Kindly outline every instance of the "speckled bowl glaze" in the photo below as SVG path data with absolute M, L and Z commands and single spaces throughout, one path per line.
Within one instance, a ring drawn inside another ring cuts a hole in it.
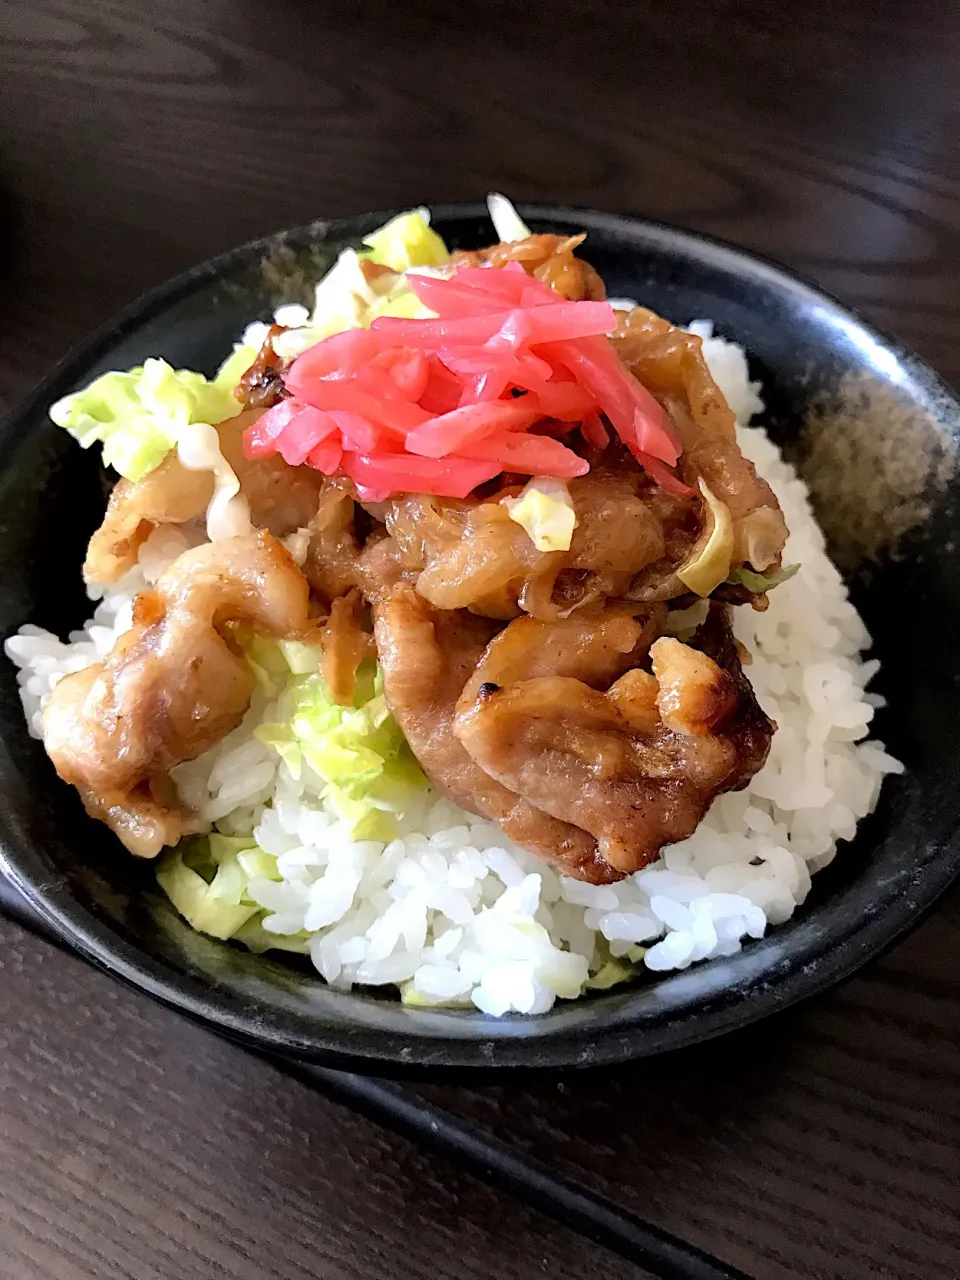
M 960 404 L 922 362 L 833 301 L 779 269 L 722 244 L 663 226 L 592 212 L 529 206 L 520 210 L 536 231 L 589 232 L 583 253 L 601 272 L 612 295 L 632 295 L 678 323 L 709 316 L 721 334 L 745 345 L 768 402 L 765 424 L 810 481 L 820 518 L 884 664 L 875 687 L 889 699 L 876 731 L 908 768 L 905 777 L 887 780 L 878 809 L 815 882 L 811 896 L 793 919 L 735 955 L 526 1018 L 408 1009 L 384 995 L 332 991 L 306 969 L 216 942 L 190 931 L 158 892 L 149 866 L 130 858 L 105 828 L 87 819 L 74 792 L 58 781 L 40 746 L 26 735 L 12 665 L 0 662 L 0 841 L 8 875 L 65 938 L 104 968 L 224 1033 L 259 1047 L 360 1069 L 583 1066 L 617 1061 L 695 1042 L 763 1017 L 842 978 L 909 928 L 960 870 L 956 635 L 960 634 L 960 537 L 954 457 L 960 436 Z M 5 636 L 29 620 L 63 633 L 89 613 L 79 574 L 85 543 L 102 516 L 106 483 L 93 454 L 84 454 L 45 418 L 49 403 L 108 368 L 129 367 L 152 355 L 211 373 L 249 319 L 267 316 L 280 301 L 303 300 L 335 255 L 392 215 L 378 213 L 305 227 L 253 242 L 200 266 L 145 296 L 66 359 L 0 429 L 0 529 L 5 564 L 0 589 L 0 629 Z M 434 224 L 455 247 L 477 247 L 491 239 L 484 208 L 437 208 Z

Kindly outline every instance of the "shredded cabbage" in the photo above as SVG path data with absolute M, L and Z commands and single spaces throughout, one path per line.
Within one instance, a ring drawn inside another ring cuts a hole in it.
M 279 753 L 292 775 L 300 777 L 305 763 L 326 783 L 325 800 L 357 838 L 391 839 L 395 831 L 395 814 L 403 811 L 413 791 L 425 785 L 425 780 L 401 732 L 390 713 L 383 694 L 381 672 L 371 663 L 364 663 L 359 672 L 353 706 L 344 707 L 328 700 L 320 674 L 291 674 L 278 700 L 278 720 L 255 729 L 256 738 Z M 262 670 L 267 670 L 262 649 L 273 642 L 262 641 L 255 659 Z M 303 656 L 294 653 L 294 661 Z
M 236 403 L 238 410 L 241 406 L 235 399 L 234 392 L 243 375 L 255 361 L 259 352 L 258 347 L 242 344 L 235 344 L 233 351 L 220 367 L 211 384 L 229 396 L 230 401 Z M 216 421 L 222 421 L 234 416 L 236 411 L 232 411 Z
M 734 531 L 732 518 L 728 506 L 716 498 L 701 478 L 698 484 L 708 509 L 708 533 L 700 538 L 688 557 L 676 572 L 677 578 L 694 593 L 705 598 L 728 577 L 734 546 Z
M 279 934 L 266 930 L 261 923 L 263 918 L 270 913 L 265 908 L 259 915 L 250 919 L 232 936 L 234 940 L 241 943 L 250 950 L 257 954 L 273 949 L 305 955 L 309 954 L 309 935 L 304 932 L 293 934 Z
M 520 218 L 512 202 L 500 193 L 490 193 L 487 197 L 488 208 L 495 231 L 501 242 L 513 242 L 525 239 L 533 233 Z
M 237 415 L 242 407 L 233 395 L 233 388 L 256 354 L 248 348 L 241 348 L 233 354 L 213 381 L 191 370 L 175 370 L 164 360 L 151 358 L 128 372 L 108 372 L 87 387 L 56 402 L 48 411 L 53 422 L 69 431 L 84 449 L 100 441 L 104 463 L 134 482 L 153 471 L 179 440 L 184 429 L 195 423 L 215 424 Z
M 569 550 L 577 521 L 573 503 L 565 482 L 552 477 L 540 476 L 532 479 L 516 498 L 506 498 L 502 500 L 510 519 L 522 527 L 527 533 L 537 550 L 544 552 Z
M 381 316 L 387 316 L 405 319 L 433 319 L 436 314 L 422 303 L 407 283 L 407 279 L 404 275 L 397 286 L 387 295 L 379 300 L 369 311 L 364 322 L 365 326 L 369 326 L 373 320 Z
M 405 274 L 409 268 L 428 275 L 449 259 L 449 252 L 440 236 L 429 227 L 429 210 L 421 209 L 401 214 L 363 240 L 367 248 L 359 253 L 352 248 L 341 252 L 333 266 L 316 285 L 313 311 L 301 319 L 295 307 L 278 308 L 275 317 L 278 324 L 290 326 L 272 340 L 274 349 L 283 359 L 292 360 L 329 336 L 354 328 L 367 327 L 380 315 L 409 319 L 428 319 L 435 314 L 420 302 L 411 289 Z M 362 264 L 364 259 L 389 269 L 368 279 Z M 267 331 L 265 325 L 258 329 L 248 328 L 247 335 L 258 338 Z
M 734 570 L 727 579 L 727 583 L 744 586 L 753 592 L 761 593 L 769 591 L 793 577 L 800 569 L 800 564 L 796 563 L 771 574 L 759 574 L 743 567 Z
M 349 329 L 361 327 L 368 311 L 379 299 L 378 293 L 364 275 L 359 256 L 354 249 L 342 251 L 335 264 L 319 282 L 315 290 L 315 304 L 308 331 L 313 339 L 310 345 L 336 333 Z M 282 353 L 286 356 L 288 352 L 284 349 Z
M 356 838 L 390 840 L 396 832 L 396 817 L 427 782 L 386 705 L 379 668 L 372 662 L 363 664 L 358 674 L 356 695 L 352 707 L 342 707 L 328 700 L 319 671 L 319 647 L 296 641 L 277 641 L 256 635 L 240 624 L 232 630 L 265 693 L 277 701 L 278 720 L 255 729 L 255 737 L 278 752 L 292 774 L 299 778 L 306 765 L 326 784 L 323 798 Z M 234 938 L 256 952 L 277 948 L 298 952 L 308 951 L 306 934 L 279 935 L 262 927 L 263 916 L 270 914 L 249 895 L 250 880 L 280 881 L 276 857 L 258 846 L 253 834 L 228 836 L 215 832 L 183 842 L 160 859 L 156 879 L 181 915 L 197 930 L 220 939 Z
M 636 978 L 640 969 L 646 950 L 644 946 L 636 944 L 630 946 L 625 956 L 617 958 L 610 953 L 609 945 L 605 939 L 598 942 L 598 951 L 602 962 L 597 970 L 585 983 L 585 990 L 607 990 Z
M 636 976 L 636 967 L 631 964 L 626 964 L 616 959 L 610 958 L 586 981 L 585 988 L 591 990 L 608 990 L 615 986 L 628 981 Z
M 280 881 L 276 857 L 260 849 L 252 836 L 230 837 L 217 833 L 192 839 L 165 855 L 157 868 L 157 880 L 177 910 L 195 930 L 222 940 L 232 938 L 258 953 L 274 948 L 299 953 L 308 953 L 308 940 L 305 934 L 278 935 L 263 929 L 262 918 L 269 913 L 249 895 L 248 886 L 252 878 Z
M 472 1001 L 431 997 L 425 995 L 416 989 L 410 982 L 401 987 L 401 1004 L 408 1007 L 436 1009 L 440 1008 L 470 1010 L 475 1008 Z
M 409 266 L 428 271 L 432 265 L 446 261 L 449 255 L 442 241 L 417 214 L 404 214 L 366 239 L 365 243 L 374 246 L 367 255 L 372 261 L 391 269 L 369 281 L 362 270 L 361 257 L 354 249 L 343 250 L 334 266 L 316 286 L 314 310 L 307 326 L 279 335 L 274 342 L 274 349 L 285 358 L 293 358 L 325 338 L 351 328 L 368 327 L 379 315 L 405 318 L 430 318 L 435 314 L 423 306 L 412 292 L 403 273 Z M 436 242 L 432 249 L 423 248 L 423 231 Z
M 430 211 L 424 207 L 399 215 L 362 240 L 371 250 L 371 261 L 401 273 L 412 267 L 439 266 L 449 260 L 449 252 L 441 237 L 430 226 Z
M 170 851 L 161 861 L 157 870 L 158 881 L 176 908 L 194 929 L 220 939 L 232 938 L 249 921 L 263 909 L 245 895 L 249 876 L 239 858 L 256 847 L 252 837 L 229 837 L 218 834 L 211 834 Z M 277 879 L 276 860 L 272 859 L 269 878 Z M 262 858 L 270 857 L 257 849 Z
M 151 358 L 135 369 L 105 373 L 86 388 L 57 401 L 49 410 L 52 421 L 68 430 L 84 449 L 101 441 L 103 462 L 134 483 L 153 471 L 174 448 L 183 467 L 213 472 L 215 490 L 207 511 L 207 535 L 212 539 L 241 535 L 251 531 L 250 512 L 237 478 L 222 453 L 215 425 L 239 414 L 242 406 L 233 394 L 239 379 L 258 354 L 252 347 L 241 345 L 235 349 L 211 382 L 198 372 L 174 369 L 164 360 Z

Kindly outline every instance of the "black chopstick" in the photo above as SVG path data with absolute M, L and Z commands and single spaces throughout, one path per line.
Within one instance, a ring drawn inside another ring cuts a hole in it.
M 272 1055 L 262 1055 L 290 1074 L 375 1121 L 444 1156 L 474 1176 L 664 1280 L 749 1280 L 746 1274 L 614 1204 L 610 1200 L 524 1156 L 505 1143 L 478 1130 L 393 1083 Z

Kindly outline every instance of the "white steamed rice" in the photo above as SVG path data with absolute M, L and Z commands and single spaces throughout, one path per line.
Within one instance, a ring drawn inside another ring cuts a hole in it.
M 354 840 L 325 807 L 319 778 L 294 780 L 275 754 L 251 735 L 272 709 L 257 695 L 242 725 L 204 756 L 173 771 L 182 799 L 225 832 L 254 833 L 261 848 L 277 857 L 281 881 L 253 880 L 249 890 L 266 911 L 264 929 L 279 934 L 308 933 L 311 958 L 324 979 L 336 986 L 395 984 L 415 1003 L 471 1003 L 489 1014 L 545 1012 L 558 997 L 573 998 L 612 957 L 638 961 L 653 971 L 682 969 L 697 961 L 733 953 L 791 915 L 809 892 L 811 875 L 833 859 L 838 839 L 852 838 L 858 821 L 874 808 L 884 775 L 903 768 L 866 734 L 879 698 L 864 690 L 880 664 L 860 657 L 871 641 L 824 546 L 804 485 L 761 429 L 740 426 L 740 446 L 777 493 L 790 531 L 783 564 L 801 563 L 801 572 L 772 592 L 767 612 L 735 609 L 734 632 L 753 657 L 748 672 L 762 707 L 779 725 L 767 763 L 745 790 L 719 797 L 693 836 L 667 848 L 655 864 L 613 886 L 594 886 L 566 878 L 515 845 L 498 829 L 428 790 L 389 844 Z M 137 568 L 103 598 L 90 622 L 65 642 L 31 625 L 6 641 L 6 652 L 19 667 L 21 695 L 32 734 L 39 737 L 41 701 L 60 677 L 102 657 L 129 625 L 133 595 L 190 542 L 182 531 L 164 528 L 148 539 Z M 740 347 L 712 337 L 710 323 L 697 322 L 710 368 L 742 424 L 763 407 Z

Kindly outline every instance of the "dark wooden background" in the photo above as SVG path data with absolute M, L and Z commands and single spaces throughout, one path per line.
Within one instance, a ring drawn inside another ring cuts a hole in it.
M 793 266 L 904 339 L 960 383 L 960 7 L 955 0 L 814 0 L 799 7 L 765 0 L 542 0 L 538 5 L 479 0 L 310 4 L 236 0 L 5 0 L 0 22 L 0 402 L 12 402 L 84 333 L 148 286 L 214 252 L 282 225 L 377 207 L 480 197 L 491 187 L 532 198 L 638 213 L 723 236 Z M 636 1276 L 638 1272 L 581 1240 L 8 924 L 0 929 L 0 1276 L 14 1280 L 492 1276 Z M 955 892 L 903 945 L 835 993 L 718 1044 L 603 1075 L 466 1088 L 423 1085 L 420 1092 L 759 1278 L 960 1277 L 957 1030 L 960 899 Z

